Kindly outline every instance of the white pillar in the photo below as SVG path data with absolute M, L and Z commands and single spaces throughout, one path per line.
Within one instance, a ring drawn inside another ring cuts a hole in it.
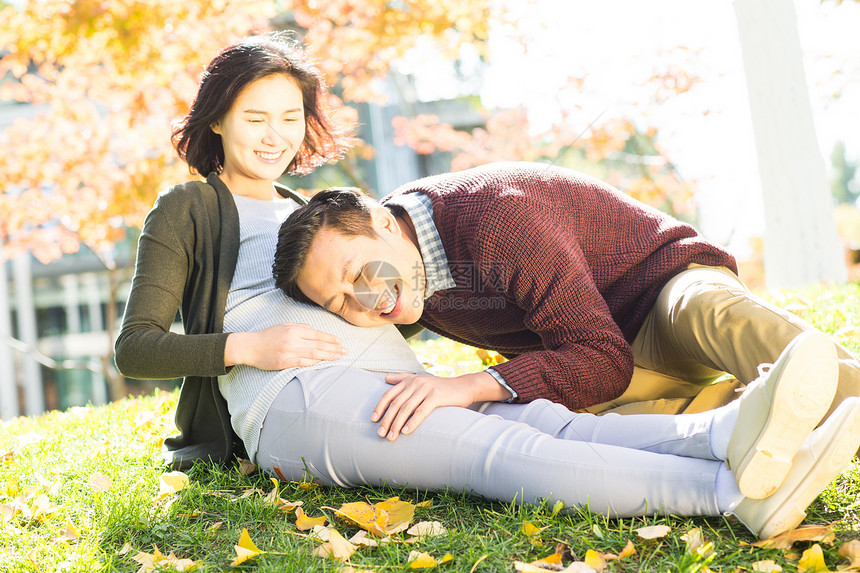
M 37 348 L 38 338 L 32 286 L 32 275 L 30 254 L 26 254 L 16 258 L 13 262 L 14 282 L 18 329 L 20 340 L 34 350 Z M 21 358 L 25 402 L 27 415 L 39 415 L 43 413 L 45 408 L 43 384 L 40 365 L 33 357 L 25 353 Z
M 87 304 L 91 333 L 104 332 L 104 314 L 102 310 L 102 298 L 98 275 L 91 273 L 81 275 L 81 283 Z M 107 391 L 105 377 L 93 372 L 92 377 L 93 390 L 92 401 L 97 405 L 107 403 Z M 93 350 L 92 358 L 98 361 L 105 353 L 107 349 L 99 347 Z
M 819 281 L 845 281 L 847 275 L 842 247 L 836 233 L 832 200 L 822 157 L 818 146 L 802 59 L 796 12 L 792 0 L 734 0 L 755 137 L 765 213 L 765 276 L 769 286 L 801 286 Z
M 6 260 L 2 251 L 2 245 L 0 245 L 0 419 L 5 420 L 18 416 L 20 412 L 19 408 L 17 390 L 17 379 L 13 361 L 13 352 L 6 340 L 12 335 L 10 303 L 8 284 L 8 276 L 6 268 Z
M 80 303 L 78 293 L 79 286 L 76 274 L 67 274 L 60 277 L 60 281 L 63 287 L 67 332 L 71 334 L 81 333 L 81 328 L 80 313 L 79 309 Z

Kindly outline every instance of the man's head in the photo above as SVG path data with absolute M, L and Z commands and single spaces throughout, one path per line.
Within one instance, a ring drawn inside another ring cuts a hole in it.
M 388 209 L 355 189 L 335 188 L 318 193 L 307 204 L 290 215 L 280 228 L 273 269 L 276 286 L 294 299 L 316 304 L 359 326 L 373 326 L 385 324 L 410 324 L 416 322 L 422 313 L 426 283 L 424 267 L 408 215 L 398 218 Z

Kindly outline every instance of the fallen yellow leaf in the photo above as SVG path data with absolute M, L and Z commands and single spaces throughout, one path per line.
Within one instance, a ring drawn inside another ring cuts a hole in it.
M 187 487 L 189 483 L 189 479 L 187 475 L 179 470 L 162 474 L 159 478 L 159 490 L 157 496 L 158 500 L 177 492 Z
M 131 558 L 142 566 L 137 573 L 146 573 L 163 569 L 172 569 L 178 571 L 189 571 L 198 567 L 198 564 L 189 559 L 178 559 L 172 552 L 166 556 L 161 553 L 155 545 L 153 554 L 140 552 Z
M 296 514 L 296 527 L 301 531 L 313 529 L 315 525 L 322 525 L 327 521 L 327 517 L 325 515 L 313 518 L 307 516 L 301 507 L 297 507 L 295 510 Z
M 389 524 L 389 517 L 388 512 L 375 505 L 371 505 L 365 502 L 344 503 L 340 508 L 334 510 L 337 516 L 348 522 L 377 536 L 382 537 L 386 535 L 386 529 Z
M 593 569 L 597 571 L 601 571 L 606 568 L 606 561 L 600 553 L 596 551 L 589 549 L 586 553 L 584 560 L 584 563 Z
M 526 563 L 518 561 L 514 561 L 514 566 L 516 570 L 522 573 L 545 573 L 548 571 L 560 571 L 562 567 L 563 554 L 556 552 L 541 559 Z
M 408 557 L 409 569 L 420 569 L 437 567 L 438 561 L 429 554 L 425 552 L 411 551 Z
M 417 504 L 416 505 L 417 508 L 426 508 L 431 507 L 432 503 L 432 500 L 426 500 Z
M 642 539 L 652 539 L 664 537 L 668 534 L 671 529 L 665 525 L 655 525 L 653 526 L 648 526 L 637 529 L 635 531 Z
M 816 543 L 815 545 L 804 551 L 798 563 L 798 573 L 823 573 L 829 571 L 824 560 L 823 552 L 820 545 Z
M 319 487 L 319 484 L 311 482 L 301 482 L 297 484 L 298 488 L 305 491 L 309 491 L 318 487 Z
M 415 506 L 411 503 L 399 500 L 399 497 L 393 497 L 381 502 L 375 504 L 376 507 L 386 512 L 388 516 L 388 524 L 384 529 L 385 533 L 389 535 L 405 530 L 409 525 L 414 516 Z
M 336 530 L 332 529 L 330 533 L 330 542 L 332 555 L 334 559 L 341 561 L 347 561 L 356 550 L 356 546 L 351 543 L 347 540 Z
M 74 525 L 68 517 L 65 526 L 61 532 L 61 535 L 54 539 L 54 541 L 69 541 L 80 538 L 80 534 Z
M 253 542 L 248 533 L 247 529 L 243 528 L 238 544 L 234 546 L 237 556 L 230 564 L 232 566 L 237 566 L 245 561 L 266 552 L 260 550 Z
M 528 537 L 533 537 L 548 527 L 537 527 L 534 523 L 527 521 L 522 522 L 521 530 L 524 535 Z

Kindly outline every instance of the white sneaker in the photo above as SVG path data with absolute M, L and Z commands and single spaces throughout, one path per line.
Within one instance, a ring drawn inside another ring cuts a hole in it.
M 829 409 L 837 388 L 838 378 L 838 361 L 835 344 L 820 331 L 806 331 L 796 337 L 784 350 L 770 369 L 748 386 L 740 398 L 738 417 L 727 447 L 727 464 L 734 474 L 741 493 L 748 498 L 760 499 L 771 495 L 782 483 L 792 466 L 792 460 L 802 443 Z
M 747 528 L 762 540 L 791 530 L 798 526 L 806 516 L 805 509 L 814 501 L 824 488 L 846 468 L 860 445 L 860 397 L 851 397 L 844 400 L 822 426 L 812 432 L 797 452 L 787 476 L 780 487 L 767 499 L 755 499 L 745 498 L 732 512 Z

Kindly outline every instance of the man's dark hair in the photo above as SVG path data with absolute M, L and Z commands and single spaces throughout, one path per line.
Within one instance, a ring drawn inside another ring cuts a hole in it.
M 224 117 L 242 91 L 253 82 L 272 75 L 283 74 L 293 79 L 301 90 L 305 117 L 305 137 L 286 172 L 293 174 L 310 173 L 318 166 L 341 155 L 349 146 L 348 134 L 331 119 L 325 106 L 327 91 L 321 72 L 306 58 L 301 45 L 286 33 L 277 32 L 263 35 L 247 37 L 221 50 L 203 72 L 195 99 L 188 114 L 174 125 L 171 139 L 180 157 L 188 163 L 190 170 L 206 177 L 211 171 L 220 172 L 224 163 L 224 152 L 221 137 L 212 131 L 211 125 Z
M 297 285 L 297 278 L 305 263 L 314 238 L 323 229 L 330 229 L 346 236 L 359 236 L 376 237 L 376 232 L 372 225 L 370 211 L 379 204 L 373 199 L 354 188 L 331 188 L 315 194 L 307 204 L 292 213 L 280 227 L 273 266 L 273 274 L 276 286 L 289 296 L 300 301 L 313 304 L 301 291 Z

